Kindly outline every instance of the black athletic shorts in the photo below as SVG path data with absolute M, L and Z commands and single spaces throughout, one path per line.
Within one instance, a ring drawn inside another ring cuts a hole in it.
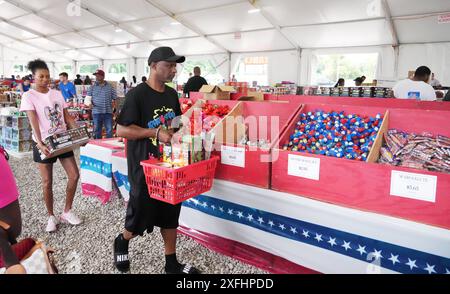
M 38 148 L 37 149 L 37 145 L 33 140 L 32 144 L 33 150 L 33 158 L 34 162 L 44 164 L 52 164 L 56 163 L 57 159 L 59 158 L 61 159 L 73 157 L 74 155 L 73 151 L 68 152 L 55 157 L 43 160 L 41 160 L 40 152 Z
M 127 209 L 125 223 L 125 229 L 135 235 L 142 235 L 146 231 L 149 233 L 153 232 L 154 226 L 164 229 L 175 229 L 179 226 L 178 222 L 181 209 L 181 204 L 173 205 L 151 198 L 148 193 L 147 186 L 141 185 L 140 187 L 131 187 L 130 197 Z

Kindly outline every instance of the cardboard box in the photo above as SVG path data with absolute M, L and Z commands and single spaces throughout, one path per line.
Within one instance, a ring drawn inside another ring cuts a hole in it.
M 426 111 L 414 109 L 391 109 L 385 112 L 385 118 L 366 162 L 282 150 L 282 146 L 295 128 L 296 121 L 292 121 L 283 135 L 278 149 L 279 159 L 272 164 L 272 189 L 315 199 L 321 201 L 365 211 L 373 212 L 446 228 L 450 229 L 450 174 L 387 165 L 376 163 L 379 156 L 379 149 L 383 140 L 383 132 L 392 128 L 412 133 L 430 132 L 434 135 L 440 134 L 450 137 L 450 131 L 446 123 L 447 111 Z M 395 174 L 402 172 L 412 174 L 416 178 L 426 178 L 429 183 L 435 183 L 429 191 L 422 188 L 418 189 L 432 195 L 429 200 L 413 195 L 407 197 L 394 195 L 392 191 L 401 186 L 395 180 Z M 348 113 L 355 113 L 373 116 L 378 113 L 382 113 L 387 108 L 371 107 L 306 104 L 301 112 L 313 111 L 317 109 L 330 110 L 342 110 Z M 294 173 L 297 164 L 305 169 L 309 173 Z M 303 165 L 298 164 L 299 160 Z
M 204 94 L 203 95 L 204 99 L 209 100 L 230 100 L 230 93 L 234 91 L 234 88 L 230 86 L 223 86 L 203 85 L 199 92 Z
M 248 91 L 246 98 L 247 97 L 251 97 L 254 99 L 252 100 L 248 100 L 238 99 L 241 101 L 264 101 L 264 93 L 260 92 Z

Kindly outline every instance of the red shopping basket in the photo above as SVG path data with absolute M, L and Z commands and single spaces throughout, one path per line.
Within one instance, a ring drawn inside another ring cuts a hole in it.
M 162 201 L 169 203 L 174 205 L 201 194 L 210 190 L 212 186 L 218 159 L 218 156 L 214 156 L 210 159 L 179 168 L 173 168 L 162 166 L 160 161 L 156 159 L 151 159 L 140 162 L 143 167 L 150 197 Z

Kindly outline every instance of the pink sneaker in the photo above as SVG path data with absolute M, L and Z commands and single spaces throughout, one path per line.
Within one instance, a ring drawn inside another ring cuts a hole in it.
M 82 223 L 81 219 L 71 211 L 70 211 L 63 213 L 60 218 L 61 222 L 70 224 L 71 225 L 78 225 Z

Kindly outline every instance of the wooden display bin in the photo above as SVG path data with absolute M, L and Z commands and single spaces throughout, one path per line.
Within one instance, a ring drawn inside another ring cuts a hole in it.
M 262 139 L 270 142 L 267 149 L 262 149 L 255 146 L 245 146 L 228 141 L 224 143 L 215 150 L 213 154 L 218 155 L 221 159 L 218 163 L 216 174 L 216 178 L 264 188 L 270 188 L 271 156 L 271 148 L 277 145 L 280 136 L 288 125 L 298 113 L 300 106 L 296 107 L 285 103 L 253 102 L 242 102 L 242 112 L 244 123 L 248 133 L 248 138 L 252 143 Z
M 275 152 L 279 152 L 279 159 L 272 164 L 272 189 L 300 195 L 322 201 L 366 211 L 379 213 L 445 228 L 450 229 L 450 174 L 399 167 L 376 163 L 383 140 L 382 134 L 389 129 L 396 129 L 410 133 L 430 132 L 434 135 L 450 136 L 450 128 L 448 122 L 448 111 L 429 111 L 410 109 L 390 109 L 386 115 L 370 154 L 366 163 L 352 160 L 282 150 L 282 146 L 289 138 L 295 127 L 297 119 L 293 120 L 282 136 L 279 147 Z M 320 109 L 326 111 L 336 110 L 363 115 L 373 116 L 379 113 L 383 113 L 385 109 L 374 107 L 318 105 L 307 104 L 301 111 L 306 112 Z M 296 168 L 304 169 L 301 174 Z M 412 187 L 418 191 L 408 191 Z

